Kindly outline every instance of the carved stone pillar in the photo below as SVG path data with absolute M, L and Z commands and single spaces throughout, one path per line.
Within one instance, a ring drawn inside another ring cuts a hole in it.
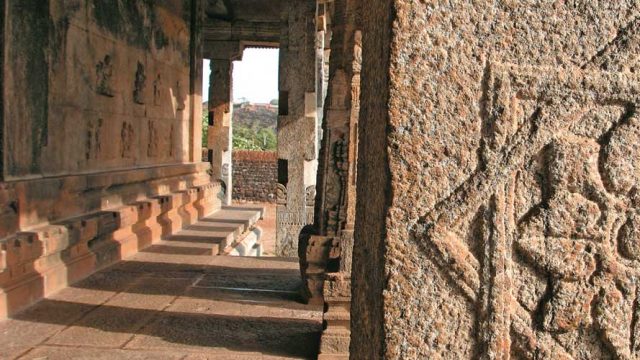
M 317 169 L 318 134 L 316 82 L 316 0 L 301 0 L 289 2 L 288 14 L 283 24 L 282 38 L 280 52 L 280 62 L 279 87 L 280 93 L 278 126 L 279 194 L 277 213 L 277 230 L 276 251 L 279 256 L 298 256 L 298 236 L 303 226 L 313 222 L 313 209 Z
M 226 187 L 224 202 L 227 206 L 231 204 L 232 190 L 232 113 L 233 109 L 232 98 L 232 82 L 233 64 L 231 60 L 223 59 L 212 59 L 210 62 L 211 71 L 209 93 L 209 119 L 208 142 L 209 155 L 212 166 L 212 175 L 214 179 L 221 180 Z
M 536 6 L 523 6 L 527 2 L 382 0 L 366 2 L 363 18 L 363 58 L 355 233 L 352 279 L 351 359 L 636 359 L 640 357 L 640 235 L 640 96 L 639 58 L 640 12 L 635 3 L 613 2 L 538 2 Z
M 331 246 L 319 286 L 323 286 L 322 290 L 317 289 L 319 274 L 309 273 L 304 277 L 309 294 L 321 294 L 325 303 L 324 322 L 325 326 L 320 345 L 320 358 L 347 357 L 349 352 L 350 322 L 351 261 L 353 246 L 353 234 L 355 215 L 355 189 L 358 134 L 359 100 L 361 57 L 361 32 L 357 30 L 357 2 L 353 0 L 335 0 L 334 7 L 329 74 L 328 93 L 324 109 L 323 136 L 318 179 L 319 193 L 315 223 L 319 236 L 311 237 L 319 244 L 318 237 L 328 239 L 324 242 Z M 312 247 L 309 247 L 307 252 L 318 251 Z M 315 257 L 309 253 L 308 258 Z

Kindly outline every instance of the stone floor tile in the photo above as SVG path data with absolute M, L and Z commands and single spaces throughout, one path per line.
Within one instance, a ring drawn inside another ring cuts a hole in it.
M 50 346 L 42 346 L 34 349 L 20 359 L 39 360 L 61 360 L 78 359 L 113 360 L 121 359 L 126 360 L 177 360 L 185 358 L 185 354 L 181 352 L 161 351 L 139 351 L 116 349 L 81 348 L 75 347 Z

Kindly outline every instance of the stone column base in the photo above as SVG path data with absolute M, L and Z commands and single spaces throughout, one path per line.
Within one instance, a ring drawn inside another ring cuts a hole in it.
M 318 359 L 349 359 L 350 333 L 350 315 L 351 293 L 351 277 L 349 273 L 340 272 L 338 273 L 330 273 L 326 275 L 323 292 L 325 303 L 325 311 L 323 315 L 324 329 L 321 337 L 319 355 Z

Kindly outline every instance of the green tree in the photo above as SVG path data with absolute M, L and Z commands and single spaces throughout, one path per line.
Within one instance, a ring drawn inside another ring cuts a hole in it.
M 209 118 L 209 114 L 207 110 L 203 110 L 202 125 L 202 147 L 205 148 L 208 146 L 208 130 Z

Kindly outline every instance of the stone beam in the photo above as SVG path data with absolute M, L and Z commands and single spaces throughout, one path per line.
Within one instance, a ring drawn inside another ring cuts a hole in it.
M 240 41 L 209 41 L 205 38 L 203 48 L 203 56 L 205 59 L 237 61 L 242 59 L 243 45 Z
M 264 22 L 232 21 L 234 22 L 215 20 L 208 20 L 205 24 L 203 30 L 204 42 L 225 41 L 240 41 L 260 43 L 270 43 L 279 44 L 280 39 L 281 21 Z

